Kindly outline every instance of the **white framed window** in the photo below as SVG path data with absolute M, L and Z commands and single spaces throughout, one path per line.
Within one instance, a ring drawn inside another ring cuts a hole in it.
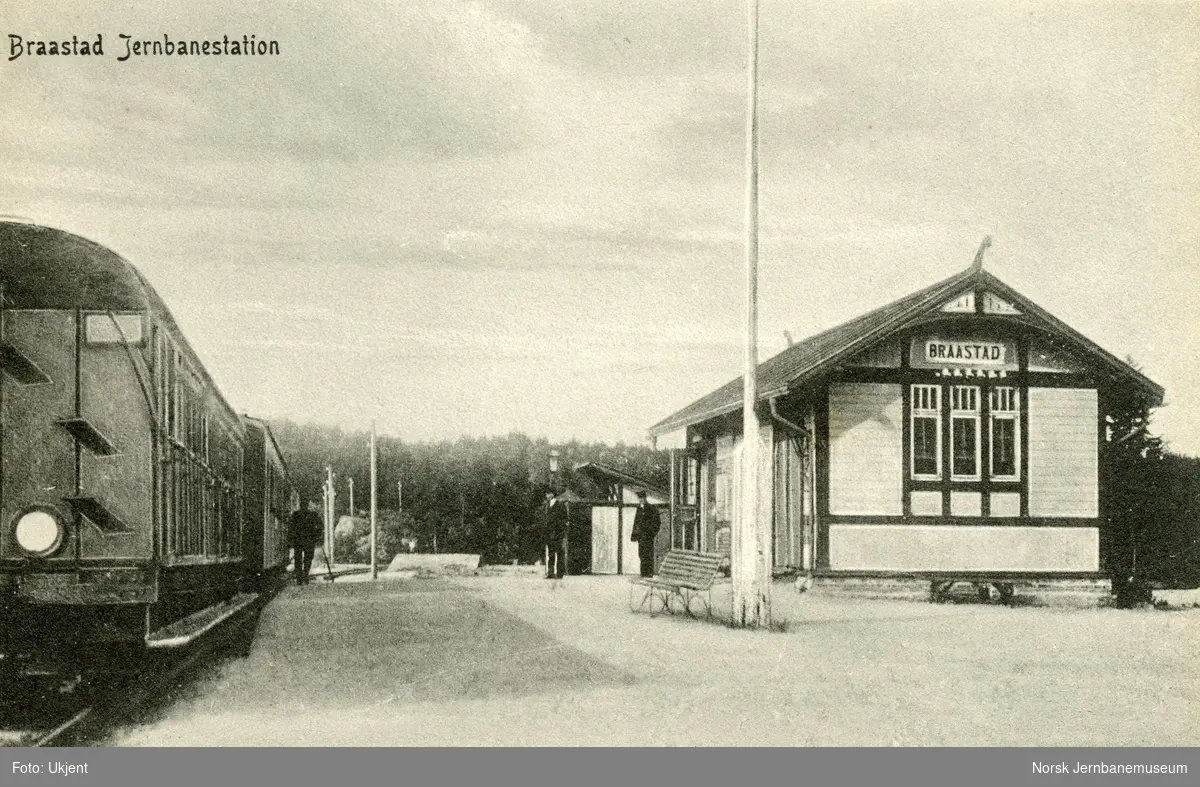
M 951 480 L 978 480 L 980 476 L 980 388 L 976 386 L 952 386 L 951 394 Z
M 911 389 L 911 426 L 910 430 L 911 450 L 911 474 L 914 479 L 927 480 L 939 480 L 941 476 L 941 387 L 937 385 L 926 385 L 914 384 Z
M 991 389 L 989 402 L 990 408 L 990 464 L 989 471 L 992 478 L 998 480 L 1018 480 L 1020 471 L 1020 400 L 1018 390 L 1014 387 L 999 387 Z

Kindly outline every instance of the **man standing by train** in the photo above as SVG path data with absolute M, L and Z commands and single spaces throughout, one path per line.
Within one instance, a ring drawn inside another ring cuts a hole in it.
M 302 585 L 308 583 L 316 545 L 322 540 L 322 521 L 314 503 L 309 503 L 308 507 L 296 510 L 292 515 L 289 525 L 289 542 L 293 552 L 295 584 Z
M 646 490 L 639 490 L 637 494 L 638 498 L 638 505 L 630 538 L 638 544 L 640 568 L 641 577 L 650 577 L 654 576 L 655 560 L 655 541 L 661 526 L 661 521 L 658 509 L 648 503 Z

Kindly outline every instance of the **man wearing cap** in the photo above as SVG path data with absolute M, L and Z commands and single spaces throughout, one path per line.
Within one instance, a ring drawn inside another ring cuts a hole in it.
M 640 573 L 642 577 L 650 577 L 654 576 L 655 560 L 655 540 L 661 526 L 660 516 L 656 507 L 651 505 L 647 502 L 647 492 L 640 489 L 637 493 L 639 503 L 635 516 L 631 537 L 639 546 Z

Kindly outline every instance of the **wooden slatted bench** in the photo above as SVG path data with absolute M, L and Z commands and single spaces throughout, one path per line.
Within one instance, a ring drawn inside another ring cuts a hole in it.
M 723 555 L 693 551 L 672 549 L 665 556 L 655 577 L 634 577 L 630 583 L 630 609 L 635 612 L 646 606 L 651 615 L 655 614 L 655 599 L 661 603 L 662 611 L 674 613 L 671 607 L 671 599 L 681 600 L 685 613 L 692 615 L 690 604 L 695 597 L 704 602 L 706 614 L 712 615 L 711 590 L 718 577 Z M 638 592 L 642 593 L 640 601 L 635 604 L 635 599 Z

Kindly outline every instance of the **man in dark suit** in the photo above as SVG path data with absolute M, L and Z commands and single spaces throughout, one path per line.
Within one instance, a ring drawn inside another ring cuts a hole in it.
M 289 523 L 289 543 L 293 551 L 294 571 L 295 580 L 298 585 L 307 584 L 314 555 L 315 547 L 322 539 L 322 519 L 315 509 L 315 505 L 310 503 L 307 509 L 299 509 L 293 513 Z
M 561 579 L 565 574 L 565 554 L 564 543 L 567 533 L 567 508 L 565 503 L 548 494 L 545 513 L 545 538 L 547 546 L 547 579 Z
M 631 539 L 638 543 L 638 547 L 640 566 L 640 573 L 642 577 L 650 577 L 654 575 L 655 559 L 655 541 L 661 526 L 660 515 L 657 508 L 647 503 L 647 493 L 643 490 L 637 492 L 639 504 L 635 515 Z

